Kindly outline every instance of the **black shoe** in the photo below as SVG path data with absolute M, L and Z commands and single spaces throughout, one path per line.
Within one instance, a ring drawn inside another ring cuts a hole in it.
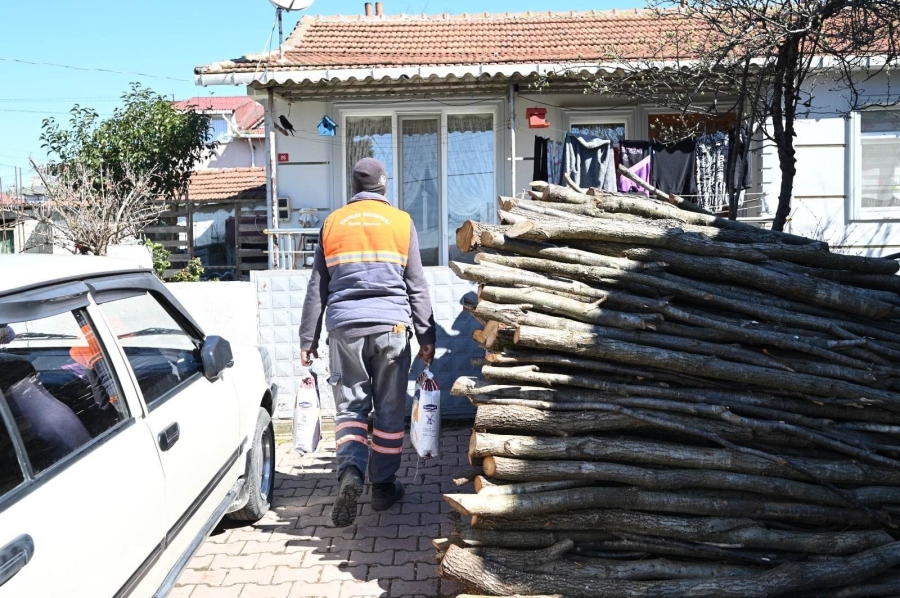
M 371 506 L 373 510 L 378 511 L 386 510 L 404 495 L 403 485 L 398 479 L 391 483 L 372 484 L 372 497 Z
M 355 519 L 357 512 L 357 499 L 361 495 L 363 488 L 363 479 L 357 468 L 350 467 L 341 475 L 337 498 L 334 503 L 332 513 L 332 522 L 337 527 L 345 527 L 351 525 Z

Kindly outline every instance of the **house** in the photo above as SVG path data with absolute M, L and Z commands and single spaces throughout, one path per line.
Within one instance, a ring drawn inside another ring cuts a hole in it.
M 266 228 L 264 220 L 257 228 L 258 211 L 265 213 L 265 170 L 262 166 L 265 148 L 263 123 L 264 107 L 248 96 L 212 97 L 192 97 L 174 102 L 175 107 L 182 110 L 191 108 L 210 117 L 210 140 L 216 143 L 216 148 L 195 165 L 189 184 L 187 198 L 191 206 L 171 223 L 163 223 L 163 229 L 172 230 L 171 224 L 184 227 L 185 233 L 168 233 L 162 241 L 175 251 L 173 261 L 177 269 L 191 257 L 199 257 L 209 274 L 240 276 L 246 269 L 264 267 L 265 239 L 261 232 Z M 238 213 L 259 232 L 235 235 L 242 225 L 236 223 Z M 242 248 L 240 240 L 256 236 Z
M 467 219 L 494 221 L 497 196 L 523 193 L 533 175 L 536 137 L 561 142 L 567 133 L 585 131 L 612 139 L 647 140 L 672 116 L 666 109 L 597 93 L 584 93 L 588 79 L 616 76 L 621 66 L 608 61 L 610 46 L 620 47 L 621 54 L 641 58 L 641 39 L 660 38 L 659 21 L 644 9 L 598 12 L 534 12 L 514 14 L 304 16 L 278 53 L 248 55 L 195 68 L 195 82 L 203 86 L 241 86 L 265 107 L 268 207 L 271 216 L 273 198 L 287 198 L 294 208 L 316 208 L 321 216 L 343 205 L 350 193 L 348 171 L 359 158 L 373 155 L 388 166 L 390 200 L 412 215 L 419 233 L 423 261 L 439 279 L 452 278 L 446 266 L 453 259 L 471 259 L 455 249 L 455 230 Z M 838 114 L 841 91 L 822 92 L 797 125 L 798 169 L 790 231 L 827 240 L 838 249 L 880 256 L 900 251 L 900 128 L 892 111 L 858 113 L 848 120 Z M 765 223 L 776 208 L 780 178 L 775 150 L 766 146 L 753 153 L 743 216 Z M 433 292 L 438 321 L 464 335 L 457 323 L 460 307 Z M 891 93 L 887 79 L 871 80 L 866 89 L 874 95 Z M 338 125 L 333 136 L 320 134 L 318 126 L 326 116 Z M 299 227 L 296 213 L 289 222 L 270 221 L 270 227 Z M 271 267 L 285 267 L 273 251 Z M 545 76 L 550 85 L 538 86 Z

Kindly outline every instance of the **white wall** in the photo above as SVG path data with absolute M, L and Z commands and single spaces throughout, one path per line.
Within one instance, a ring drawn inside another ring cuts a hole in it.
M 265 163 L 264 139 L 258 138 L 235 138 L 227 143 L 220 143 L 212 153 L 203 160 L 197 163 L 195 170 L 231 168 L 263 167 Z
M 834 249 L 875 256 L 900 252 L 900 219 L 855 218 L 852 200 L 855 173 L 852 164 L 855 151 L 854 121 L 845 119 L 840 112 L 847 108 L 847 92 L 831 89 L 827 83 L 812 91 L 813 101 L 807 112 L 799 115 L 795 145 L 797 152 L 797 174 L 794 185 L 791 218 L 788 226 L 791 232 L 828 241 Z M 762 163 L 762 189 L 769 209 L 773 214 L 777 206 L 781 176 L 776 150 L 769 143 L 763 150 Z M 889 81 L 884 75 L 865 84 L 867 93 L 874 99 L 884 100 L 890 97 Z M 895 92 L 892 100 L 898 100 Z
M 256 345 L 258 340 L 258 303 L 254 285 L 249 282 L 211 282 L 165 283 L 169 289 L 195 319 L 206 335 L 220 335 L 234 345 Z

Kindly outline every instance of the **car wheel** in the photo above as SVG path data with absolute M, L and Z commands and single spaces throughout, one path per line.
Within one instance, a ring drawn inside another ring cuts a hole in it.
M 269 413 L 261 407 L 258 415 L 253 443 L 250 453 L 250 465 L 246 482 L 247 486 L 248 501 L 243 508 L 228 515 L 230 519 L 241 521 L 256 521 L 262 518 L 270 508 L 275 478 L 275 443 L 274 430 Z

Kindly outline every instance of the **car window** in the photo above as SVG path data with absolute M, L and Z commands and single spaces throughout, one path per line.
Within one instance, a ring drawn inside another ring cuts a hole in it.
M 106 357 L 86 313 L 81 309 L 43 318 L 0 324 L 0 388 L 9 406 L 34 472 L 39 473 L 129 417 L 127 405 L 119 399 L 119 391 Z
M 135 375 L 147 405 L 151 406 L 168 393 L 202 370 L 199 348 L 202 342 L 193 336 L 173 317 L 152 293 L 141 292 L 132 296 L 101 303 L 101 308 L 114 333 L 118 338 Z
M 15 488 L 24 481 L 24 476 L 19 464 L 9 431 L 0 418 L 0 498 L 9 491 Z

